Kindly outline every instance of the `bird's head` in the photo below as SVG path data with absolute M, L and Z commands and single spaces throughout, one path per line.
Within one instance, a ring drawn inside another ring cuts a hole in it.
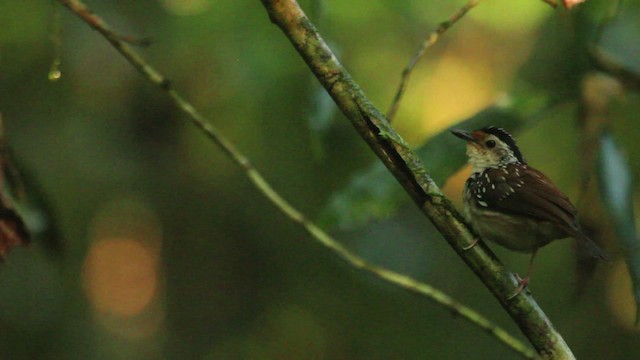
M 491 126 L 470 132 L 461 130 L 452 130 L 453 134 L 467 142 L 467 147 L 466 152 L 469 158 L 469 162 L 473 168 L 473 172 L 481 172 L 488 168 L 498 168 L 505 165 L 515 163 L 526 164 L 526 163 L 513 137 L 503 129 Z

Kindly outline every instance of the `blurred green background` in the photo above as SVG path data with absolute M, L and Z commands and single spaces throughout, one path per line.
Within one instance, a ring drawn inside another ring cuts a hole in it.
M 348 266 L 280 214 L 250 184 L 241 171 L 187 121 L 164 93 L 150 85 L 97 33 L 54 1 L 1 1 L 0 10 L 0 106 L 8 141 L 31 189 L 35 205 L 49 212 L 27 215 L 27 220 L 42 231 L 29 247 L 15 249 L 0 267 L 0 359 L 515 359 L 519 357 L 481 331 L 430 302 Z M 152 38 L 153 45 L 139 51 L 254 162 L 278 191 L 313 219 L 326 210 L 331 198 L 377 160 L 320 88 L 286 38 L 272 25 L 258 0 L 146 0 L 142 1 L 92 1 L 87 4 L 121 34 Z M 535 0 L 499 0 L 483 2 L 441 39 L 416 68 L 394 125 L 414 147 L 493 103 L 515 98 L 516 104 L 556 101 L 555 105 L 517 134 L 529 163 L 545 172 L 575 200 L 580 182 L 577 119 L 581 84 L 590 69 L 584 50 L 596 41 L 627 68 L 640 73 L 639 1 L 628 1 L 601 34 L 596 29 L 610 17 L 612 1 L 592 0 L 570 13 Z M 385 112 L 394 94 L 401 72 L 427 34 L 465 2 L 461 1 L 385 0 L 299 1 L 371 100 Z M 575 299 L 575 257 L 570 241 L 556 241 L 539 252 L 530 289 L 579 359 L 640 359 L 640 328 L 632 326 L 635 313 L 627 268 L 613 238 L 604 245 L 614 260 L 599 265 L 580 297 Z M 350 248 L 367 259 L 435 285 L 526 341 L 508 316 L 405 195 L 405 203 L 384 216 L 355 226 L 339 227 L 328 221 L 322 224 Z M 635 178 L 640 168 L 639 95 L 629 92 L 610 106 L 611 130 Z M 55 56 L 56 10 L 61 11 L 60 80 L 47 80 Z M 528 257 L 491 246 L 511 270 L 525 272 Z M 446 183 L 445 190 L 459 205 L 461 186 L 468 172 L 463 170 Z M 638 202 L 638 186 L 629 195 Z

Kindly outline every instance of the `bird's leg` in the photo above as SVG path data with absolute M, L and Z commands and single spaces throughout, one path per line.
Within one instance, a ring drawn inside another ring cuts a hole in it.
M 462 247 L 462 250 L 467 251 L 471 249 L 477 245 L 481 238 L 477 237 L 473 239 L 472 243 L 469 244 Z
M 524 278 L 520 278 L 520 277 L 516 272 L 516 277 L 518 278 L 518 282 L 519 284 L 514 293 L 508 297 L 509 300 L 512 299 L 521 293 L 527 286 L 529 282 L 532 269 L 534 260 L 536 254 L 538 249 L 535 249 L 532 254 L 530 260 L 526 276 Z

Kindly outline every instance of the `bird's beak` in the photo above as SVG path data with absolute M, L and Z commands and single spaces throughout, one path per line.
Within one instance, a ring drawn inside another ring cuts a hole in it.
M 477 139 L 476 139 L 472 136 L 470 132 L 462 130 L 456 129 L 455 129 L 451 131 L 453 135 L 468 142 L 477 143 Z

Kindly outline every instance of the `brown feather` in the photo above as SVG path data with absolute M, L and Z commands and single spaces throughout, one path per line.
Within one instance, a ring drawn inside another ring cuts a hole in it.
M 569 199 L 543 174 L 537 170 L 522 164 L 509 164 L 502 168 L 485 170 L 490 180 L 483 174 L 479 177 L 481 187 L 495 185 L 495 190 L 482 193 L 482 200 L 487 204 L 487 208 L 498 212 L 535 218 L 553 223 L 568 236 L 573 237 L 588 250 L 591 255 L 598 258 L 605 259 L 605 255 L 594 242 L 583 233 L 577 221 L 577 211 Z

